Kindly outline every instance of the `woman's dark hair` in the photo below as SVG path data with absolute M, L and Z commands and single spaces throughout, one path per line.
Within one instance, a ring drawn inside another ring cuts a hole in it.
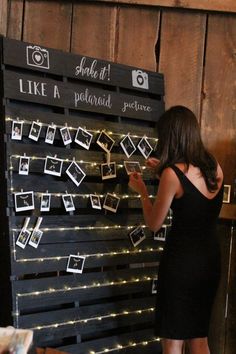
M 201 138 L 200 129 L 195 115 L 191 110 L 183 106 L 173 106 L 164 113 L 160 118 L 157 124 L 158 136 L 158 144 L 157 151 L 160 162 L 157 173 L 160 175 L 165 168 L 178 163 L 185 163 L 188 169 L 190 164 L 199 168 L 206 183 L 207 188 L 211 193 L 218 189 L 217 180 L 217 163 L 215 159 L 207 150 L 204 146 Z

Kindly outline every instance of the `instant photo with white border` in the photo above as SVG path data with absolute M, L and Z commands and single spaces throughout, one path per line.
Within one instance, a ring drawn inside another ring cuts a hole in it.
M 39 244 L 43 234 L 43 231 L 39 229 L 34 229 L 30 237 L 29 241 L 29 245 L 35 248 L 37 248 Z
M 78 187 L 81 183 L 85 177 L 86 175 L 85 173 L 75 161 L 72 161 L 70 165 L 67 169 L 66 172 L 67 174 L 70 178 L 75 184 Z
M 19 236 L 18 236 L 16 241 L 16 245 L 22 248 L 23 249 L 25 249 L 26 246 L 30 237 L 31 233 L 28 229 L 21 228 L 23 229 L 20 232 Z
M 49 125 L 47 129 L 46 135 L 45 138 L 45 142 L 52 145 L 54 142 L 56 130 L 56 126 L 54 125 Z
M 62 197 L 63 203 L 66 211 L 74 211 L 75 209 L 73 198 L 71 194 L 63 194 Z
M 62 168 L 63 164 L 63 160 L 55 157 L 48 156 L 45 158 L 44 173 L 47 174 L 57 176 L 61 176 Z
M 33 191 L 29 191 L 27 192 L 18 192 L 14 193 L 15 207 L 15 211 L 18 212 L 22 211 L 33 210 L 34 208 L 34 193 Z
M 33 121 L 29 134 L 29 138 L 35 141 L 38 141 L 40 134 L 42 126 L 43 125 L 39 122 Z
M 140 141 L 138 144 L 138 148 L 139 150 L 145 158 L 146 159 L 147 159 L 153 150 L 152 146 L 150 144 L 147 139 L 148 138 L 144 136 Z
M 120 200 L 120 198 L 110 193 L 107 193 L 103 204 L 103 208 L 107 210 L 111 211 L 115 213 L 117 212 L 118 207 Z
M 116 178 L 116 164 L 115 162 L 111 162 L 109 163 L 105 163 L 101 164 L 101 170 L 102 180 L 110 179 L 112 178 Z
M 157 294 L 158 279 L 159 278 L 156 278 L 152 279 L 152 288 L 151 293 L 153 294 Z
M 136 148 L 132 140 L 129 135 L 126 135 L 122 140 L 120 143 L 121 146 L 124 152 L 128 159 L 134 152 L 135 152 Z
M 142 172 L 140 164 L 138 161 L 124 161 L 124 166 L 127 174 L 130 175 L 131 173 L 136 172 L 142 174 Z
M 61 135 L 64 145 L 67 145 L 71 143 L 72 141 L 69 129 L 66 125 L 65 127 L 60 128 L 60 131 Z
M 14 140 L 22 140 L 23 126 L 23 121 L 15 120 L 11 122 L 13 123 L 12 124 L 11 139 Z
M 224 188 L 223 193 L 223 203 L 230 203 L 231 186 L 232 185 L 224 185 L 223 188 Z
M 162 226 L 158 231 L 154 232 L 154 240 L 161 241 L 165 241 L 166 239 L 167 229 L 166 225 L 162 225 Z
M 85 256 L 73 255 L 69 255 L 66 271 L 69 272 L 76 273 L 80 273 L 80 275 L 83 271 L 85 259 L 86 258 Z
M 30 157 L 24 156 L 20 156 L 19 167 L 18 173 L 21 175 L 28 175 L 29 173 L 29 169 Z
M 40 211 L 46 212 L 50 211 L 51 199 L 51 194 L 49 193 L 44 193 L 41 195 L 40 202 Z
M 94 194 L 90 194 L 90 198 L 91 204 L 93 209 L 97 209 L 101 210 L 102 209 L 101 204 L 100 197 L 98 195 Z
M 87 150 L 89 150 L 90 146 L 93 136 L 93 134 L 92 134 L 85 129 L 84 129 L 80 127 L 77 130 L 75 137 L 75 140 L 74 140 L 77 144 L 81 146 Z
M 146 236 L 142 227 L 140 225 L 138 226 L 129 233 L 129 236 L 132 243 L 134 247 L 135 247 L 143 241 L 146 237 Z
M 99 136 L 96 142 L 103 150 L 109 153 L 111 150 L 115 142 L 115 140 L 113 140 L 103 129 L 99 135 Z

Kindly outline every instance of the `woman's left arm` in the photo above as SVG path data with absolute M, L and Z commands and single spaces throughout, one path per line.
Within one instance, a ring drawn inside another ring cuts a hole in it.
M 170 168 L 166 168 L 162 173 L 160 180 L 158 189 L 157 194 L 153 205 L 148 195 L 148 192 L 145 184 L 140 174 L 136 173 L 132 173 L 130 176 L 129 186 L 135 191 L 140 194 L 142 203 L 143 212 L 145 223 L 151 230 L 155 232 L 160 229 L 166 217 L 174 197 L 177 194 L 179 186 L 179 181 L 174 171 Z

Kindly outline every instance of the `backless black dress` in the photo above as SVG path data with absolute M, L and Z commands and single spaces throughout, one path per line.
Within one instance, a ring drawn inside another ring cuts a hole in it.
M 161 259 L 158 272 L 156 318 L 155 332 L 157 336 L 162 338 L 177 339 L 184 339 L 199 338 L 208 336 L 209 322 L 213 303 L 219 281 L 220 273 L 220 251 L 216 236 L 216 229 L 217 219 L 221 208 L 223 195 L 223 184 L 220 190 L 213 199 L 209 199 L 202 194 L 191 182 L 180 169 L 175 166 L 171 166 L 179 179 L 184 191 L 183 197 L 176 199 L 175 197 L 171 206 L 173 213 L 173 217 L 171 230 L 167 236 L 164 250 Z

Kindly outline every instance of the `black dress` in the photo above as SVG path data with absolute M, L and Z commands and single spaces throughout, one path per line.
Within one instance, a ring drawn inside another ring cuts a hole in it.
M 218 285 L 220 274 L 220 251 L 216 236 L 216 229 L 217 219 L 221 208 L 223 195 L 223 184 L 217 195 L 212 199 L 208 199 L 196 188 L 179 168 L 172 166 L 183 187 L 184 193 L 182 197 L 178 199 L 174 198 L 171 208 L 173 212 L 173 218 L 171 230 L 167 237 L 163 254 L 162 254 L 158 272 L 157 304 L 156 311 L 156 324 L 155 329 L 156 335 L 162 338 L 179 339 L 199 338 L 208 336 L 209 323 L 212 306 Z

